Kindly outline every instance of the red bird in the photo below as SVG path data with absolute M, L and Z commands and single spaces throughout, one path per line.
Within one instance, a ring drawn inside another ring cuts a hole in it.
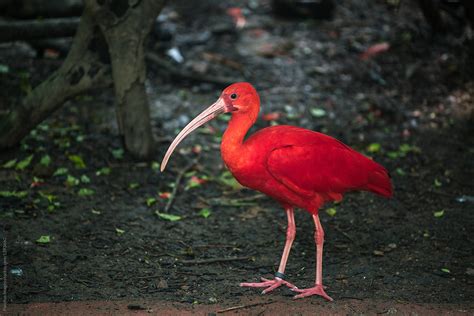
M 170 146 L 161 165 L 162 172 L 165 168 L 170 156 L 178 144 L 195 129 L 222 113 L 232 113 L 232 117 L 222 139 L 221 148 L 222 159 L 235 178 L 244 186 L 257 190 L 273 198 L 280 203 L 287 213 L 288 222 L 285 246 L 278 270 L 273 280 L 262 278 L 262 282 L 239 284 L 248 287 L 265 287 L 264 294 L 284 285 L 299 293 L 295 299 L 318 294 L 327 300 L 333 301 L 325 292 L 322 280 L 322 263 L 324 232 L 318 216 L 319 209 L 325 202 L 341 200 L 345 192 L 355 190 L 370 191 L 385 197 L 392 196 L 392 188 L 388 173 L 385 168 L 332 137 L 316 132 L 298 127 L 281 125 L 265 128 L 257 132 L 244 141 L 247 132 L 257 119 L 260 106 L 260 99 L 254 87 L 248 83 L 235 83 L 226 88 L 216 102 L 190 122 L 177 136 Z M 288 257 L 296 232 L 293 208 L 303 208 L 311 214 L 315 225 L 316 261 L 316 276 L 314 288 L 300 289 L 287 281 L 284 274 Z

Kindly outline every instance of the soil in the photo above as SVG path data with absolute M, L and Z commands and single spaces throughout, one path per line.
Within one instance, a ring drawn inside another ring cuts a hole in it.
M 343 1 L 330 21 L 282 18 L 274 15 L 268 1 L 238 1 L 248 25 L 238 30 L 225 12 L 230 5 L 208 0 L 192 6 L 185 1 L 172 2 L 163 12 L 161 26 L 172 37 L 149 47 L 165 60 L 167 49 L 178 46 L 185 61 L 175 67 L 198 75 L 193 80 L 170 75 L 150 62 L 147 82 L 157 146 L 153 162 L 138 162 L 122 152 L 115 121 L 112 89 L 73 99 L 36 129 L 17 148 L 0 154 L 1 163 L 34 155 L 30 164 L 23 169 L 0 168 L 0 192 L 25 191 L 26 196 L 0 197 L 0 217 L 7 253 L 7 304 L 76 301 L 92 301 L 115 300 L 126 302 L 148 299 L 156 312 L 160 302 L 178 303 L 189 311 L 211 312 L 215 306 L 236 306 L 250 304 L 260 291 L 237 286 L 241 282 L 272 276 L 276 270 L 285 240 L 286 218 L 281 206 L 256 192 L 236 186 L 227 176 L 219 154 L 219 140 L 227 121 L 217 119 L 182 143 L 163 174 L 156 169 L 171 139 L 189 120 L 216 99 L 225 84 L 202 82 L 199 77 L 233 78 L 254 83 L 262 98 L 262 114 L 272 113 L 276 121 L 260 120 L 252 131 L 275 123 L 295 125 L 327 133 L 377 160 L 391 172 L 396 194 L 389 201 L 365 192 L 347 194 L 341 203 L 325 206 L 320 213 L 326 236 L 323 279 L 336 303 L 327 303 L 317 296 L 293 303 L 291 290 L 279 289 L 256 301 L 277 301 L 277 312 L 306 304 L 307 309 L 292 311 L 303 313 L 315 305 L 344 313 L 357 313 L 358 309 L 347 309 L 348 304 L 363 304 L 365 313 L 390 313 L 389 309 L 369 309 L 370 302 L 396 302 L 406 304 L 434 307 L 433 312 L 473 313 L 474 289 L 473 241 L 474 221 L 474 145 L 472 117 L 474 94 L 472 51 L 458 33 L 433 34 L 417 8 L 404 1 L 399 8 L 384 2 Z M 9 72 L 0 74 L 2 94 L 0 102 L 17 102 L 31 86 L 38 84 L 61 63 L 62 58 L 32 57 L 31 47 L 18 44 L 0 46 L 1 63 L 9 66 Z M 311 286 L 314 280 L 315 253 L 312 219 L 306 211 L 296 211 L 297 234 L 286 270 L 287 278 L 301 288 Z M 390 42 L 390 49 L 363 61 L 359 55 L 373 44 Z M 174 185 L 178 186 L 170 209 L 164 212 Z M 163 213 L 179 216 L 170 221 Z M 47 154 L 51 159 L 49 166 L 42 158 Z M 62 175 L 56 174 L 59 168 L 69 169 Z

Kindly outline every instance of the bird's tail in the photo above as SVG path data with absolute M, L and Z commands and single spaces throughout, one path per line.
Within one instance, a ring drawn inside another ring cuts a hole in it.
M 390 175 L 386 169 L 381 166 L 377 164 L 377 168 L 369 175 L 369 182 L 367 186 L 367 190 L 388 198 L 392 196 L 393 190 L 392 184 L 390 179 Z

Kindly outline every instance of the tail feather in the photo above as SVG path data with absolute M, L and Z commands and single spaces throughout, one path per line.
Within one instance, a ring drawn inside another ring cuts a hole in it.
M 388 171 L 384 168 L 378 164 L 378 168 L 372 172 L 369 176 L 369 182 L 367 186 L 367 190 L 385 197 L 390 198 L 393 193 L 393 189 Z

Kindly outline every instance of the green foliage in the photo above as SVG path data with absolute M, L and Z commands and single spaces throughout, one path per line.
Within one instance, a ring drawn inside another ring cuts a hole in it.
M 170 221 L 172 222 L 181 220 L 181 216 L 165 213 L 161 213 L 157 210 L 155 213 L 158 217 L 165 220 Z
M 23 170 L 27 168 L 30 164 L 34 156 L 35 155 L 31 155 L 29 156 L 17 163 L 15 168 L 18 170 Z
M 119 149 L 111 149 L 110 151 L 115 159 L 119 160 L 123 159 L 124 154 L 124 150 L 121 148 L 117 148 Z
M 310 113 L 313 117 L 320 118 L 326 116 L 326 111 L 324 109 L 320 108 L 312 108 L 310 109 Z
M 326 212 L 329 216 L 333 217 L 335 216 L 337 212 L 336 208 L 328 208 L 327 210 L 326 208 Z
M 85 174 L 81 176 L 80 180 L 81 182 L 86 184 L 91 182 L 90 178 L 86 175 Z
M 120 236 L 124 234 L 125 232 L 126 231 L 118 228 L 115 228 L 115 230 L 118 236 Z
M 37 243 L 42 244 L 46 244 L 50 243 L 51 239 L 49 235 L 43 235 L 39 237 L 36 241 Z
M 47 154 L 43 156 L 40 161 L 40 164 L 46 166 L 46 167 L 50 165 L 51 161 L 51 157 Z
M 68 173 L 68 169 L 66 168 L 60 167 L 62 168 L 58 168 L 53 174 L 53 176 L 59 176 L 64 175 Z
M 240 184 L 230 172 L 226 170 L 220 174 L 217 180 L 220 183 L 233 189 L 241 189 L 242 187 Z
M 367 147 L 367 151 L 370 153 L 376 153 L 380 151 L 381 149 L 381 145 L 378 143 L 372 143 Z
M 147 206 L 150 207 L 154 204 L 155 204 L 157 200 L 155 199 L 157 198 L 151 197 L 149 198 L 147 198 L 146 201 Z
M 208 208 L 204 208 L 200 210 L 199 215 L 203 217 L 204 218 L 208 218 L 211 214 L 211 210 Z
M 96 176 L 109 175 L 111 171 L 111 169 L 107 167 L 104 167 L 96 171 Z
M 77 180 L 77 178 L 73 176 L 68 174 L 66 180 L 66 185 L 69 186 L 75 186 L 79 184 L 80 182 L 78 178 Z
M 13 159 L 11 160 L 7 161 L 9 162 L 4 163 L 2 167 L 7 169 L 12 168 L 16 165 L 17 159 Z
M 11 197 L 20 198 L 20 199 L 25 197 L 29 194 L 28 193 L 27 191 L 0 191 L 0 197 L 2 197 L 6 198 Z
M 68 157 L 70 161 L 72 161 L 77 169 L 82 169 L 86 168 L 86 165 L 82 158 L 78 155 L 69 155 Z
M 95 191 L 91 189 L 85 188 L 81 188 L 78 192 L 77 194 L 80 196 L 90 196 L 95 194 Z

